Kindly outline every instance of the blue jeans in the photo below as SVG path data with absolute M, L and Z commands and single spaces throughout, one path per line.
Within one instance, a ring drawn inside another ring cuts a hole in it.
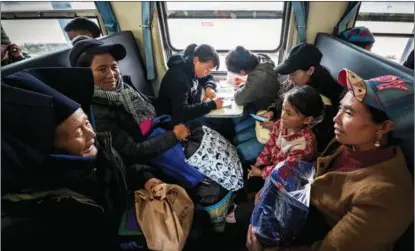
M 264 148 L 264 145 L 257 141 L 255 127 L 255 120 L 249 116 L 249 112 L 245 112 L 243 116 L 239 118 L 234 118 L 233 121 L 235 125 L 235 134 L 234 143 L 242 162 L 245 163 L 250 163 L 256 160 L 256 159 Z
M 248 112 L 244 112 L 243 116 L 238 118 L 233 118 L 234 128 L 235 133 L 234 144 L 237 145 L 254 138 L 255 136 L 255 121 L 254 119 L 250 117 Z
M 246 141 L 236 146 L 236 148 L 240 156 L 242 162 L 245 163 L 253 163 L 262 151 L 265 145 L 258 142 L 256 138 L 255 138 L 248 141 Z

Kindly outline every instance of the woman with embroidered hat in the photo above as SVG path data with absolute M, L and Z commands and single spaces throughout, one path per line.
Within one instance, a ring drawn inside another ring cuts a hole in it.
M 111 140 L 108 134 L 99 135 L 95 134 L 90 105 L 93 93 L 93 79 L 90 69 L 50 68 L 46 69 L 34 69 L 9 75 L 2 80 L 2 115 L 4 119 L 2 133 L 2 248 L 69 248 L 73 249 L 92 248 L 115 248 L 119 221 L 127 206 L 128 190 L 136 190 L 144 186 L 149 191 L 161 181 L 154 178 L 152 168 L 138 165 L 125 168 L 122 161 L 111 147 Z
M 407 146 L 403 141 L 410 140 L 413 147 L 414 113 L 414 85 L 413 81 L 390 75 L 364 80 L 348 69 L 339 72 L 338 81 L 349 90 L 341 101 L 339 112 L 334 119 L 335 139 L 317 161 L 317 169 L 316 176 L 311 186 L 310 208 L 315 212 L 309 215 L 306 226 L 289 247 L 268 248 L 264 250 L 336 250 L 338 251 L 349 250 L 359 251 L 378 250 L 392 250 L 396 241 L 403 234 L 414 219 L 414 194 L 412 177 L 408 168 L 414 168 L 406 164 L 405 157 L 410 159 L 414 152 L 408 151 Z M 247 246 L 249 250 L 263 250 L 250 226 L 247 238 Z
M 340 34 L 340 38 L 346 41 L 362 48 L 366 50 L 371 51 L 372 48 L 375 42 L 375 38 L 374 36 L 369 29 L 363 26 L 359 26 L 361 27 L 355 27 L 344 31 Z

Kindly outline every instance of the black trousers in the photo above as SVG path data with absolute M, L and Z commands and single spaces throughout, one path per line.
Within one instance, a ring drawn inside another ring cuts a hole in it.
M 236 192 L 236 196 L 234 202 L 234 203 L 238 205 L 248 201 L 251 197 L 255 196 L 256 193 L 260 191 L 263 186 L 265 182 L 263 178 L 261 177 L 252 177 L 249 179 L 245 180 L 243 188 Z

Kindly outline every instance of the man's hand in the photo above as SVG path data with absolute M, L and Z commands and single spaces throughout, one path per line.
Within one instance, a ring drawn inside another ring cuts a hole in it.
M 154 191 L 154 189 L 157 185 L 161 184 L 165 183 L 164 182 L 156 178 L 151 178 L 145 183 L 144 187 L 147 192 L 152 200 L 154 198 L 153 194 L 154 195 L 156 191 Z
M 212 100 L 216 97 L 216 93 L 214 89 L 210 87 L 206 87 L 208 88 L 205 88 L 205 98 L 208 99 Z
M 13 43 L 14 44 L 9 44 L 7 48 L 9 58 L 11 58 L 13 60 L 21 59 L 25 57 L 24 56 L 21 48 L 17 45 Z

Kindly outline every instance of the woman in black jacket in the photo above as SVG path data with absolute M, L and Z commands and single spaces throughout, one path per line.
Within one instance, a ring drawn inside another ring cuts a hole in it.
M 205 115 L 211 111 L 222 107 L 224 99 L 216 98 L 216 84 L 210 71 L 215 68 L 219 68 L 219 57 L 214 48 L 209 45 L 203 44 L 200 45 L 192 44 L 186 48 L 184 52 L 174 55 L 169 59 L 167 64 L 169 68 L 162 80 L 159 91 L 160 111 L 164 114 L 172 114 L 173 120 L 183 122 L 195 119 Z
M 341 95 L 344 90 L 330 74 L 320 63 L 322 58 L 322 54 L 317 47 L 311 44 L 302 43 L 292 48 L 289 57 L 282 63 L 275 68 L 278 74 L 289 75 L 288 80 L 280 87 L 280 94 L 269 108 L 266 116 L 268 121 L 263 124 L 266 127 L 272 127 L 273 121 L 279 119 L 282 111 L 282 97 L 284 93 L 296 86 L 309 85 L 315 88 L 319 93 L 325 106 L 324 117 L 322 122 L 314 128 L 318 144 L 318 148 L 319 152 L 323 151 L 327 145 L 334 136 L 333 119 L 337 112 Z
M 144 187 L 149 190 L 161 181 L 155 178 L 150 167 L 137 165 L 125 168 L 122 161 L 111 147 L 111 137 L 107 134 L 95 135 L 90 105 L 93 93 L 92 76 L 90 69 L 47 68 L 31 70 L 27 72 L 21 72 L 5 77 L 2 82 L 2 115 L 5 120 L 3 124 L 2 149 L 2 249 L 46 249 L 50 248 L 89 249 L 115 249 L 117 245 L 117 232 L 121 217 L 126 209 L 129 190 L 135 190 Z M 62 92 L 71 97 L 64 96 Z
M 152 159 L 162 153 L 175 146 L 178 141 L 186 139 L 189 134 L 188 128 L 182 124 L 176 125 L 173 129 L 155 137 L 148 139 L 148 135 L 151 130 L 153 117 L 156 117 L 156 111 L 150 100 L 144 95 L 132 87 L 128 84 L 124 82 L 119 70 L 117 61 L 122 60 L 126 55 L 126 50 L 122 44 L 104 45 L 101 41 L 94 39 L 86 39 L 77 42 L 72 49 L 70 53 L 70 61 L 72 66 L 81 67 L 90 67 L 93 73 L 95 88 L 92 104 L 97 125 L 97 131 L 102 132 L 109 131 L 112 135 L 114 148 L 118 151 L 125 161 L 130 164 L 147 163 Z

